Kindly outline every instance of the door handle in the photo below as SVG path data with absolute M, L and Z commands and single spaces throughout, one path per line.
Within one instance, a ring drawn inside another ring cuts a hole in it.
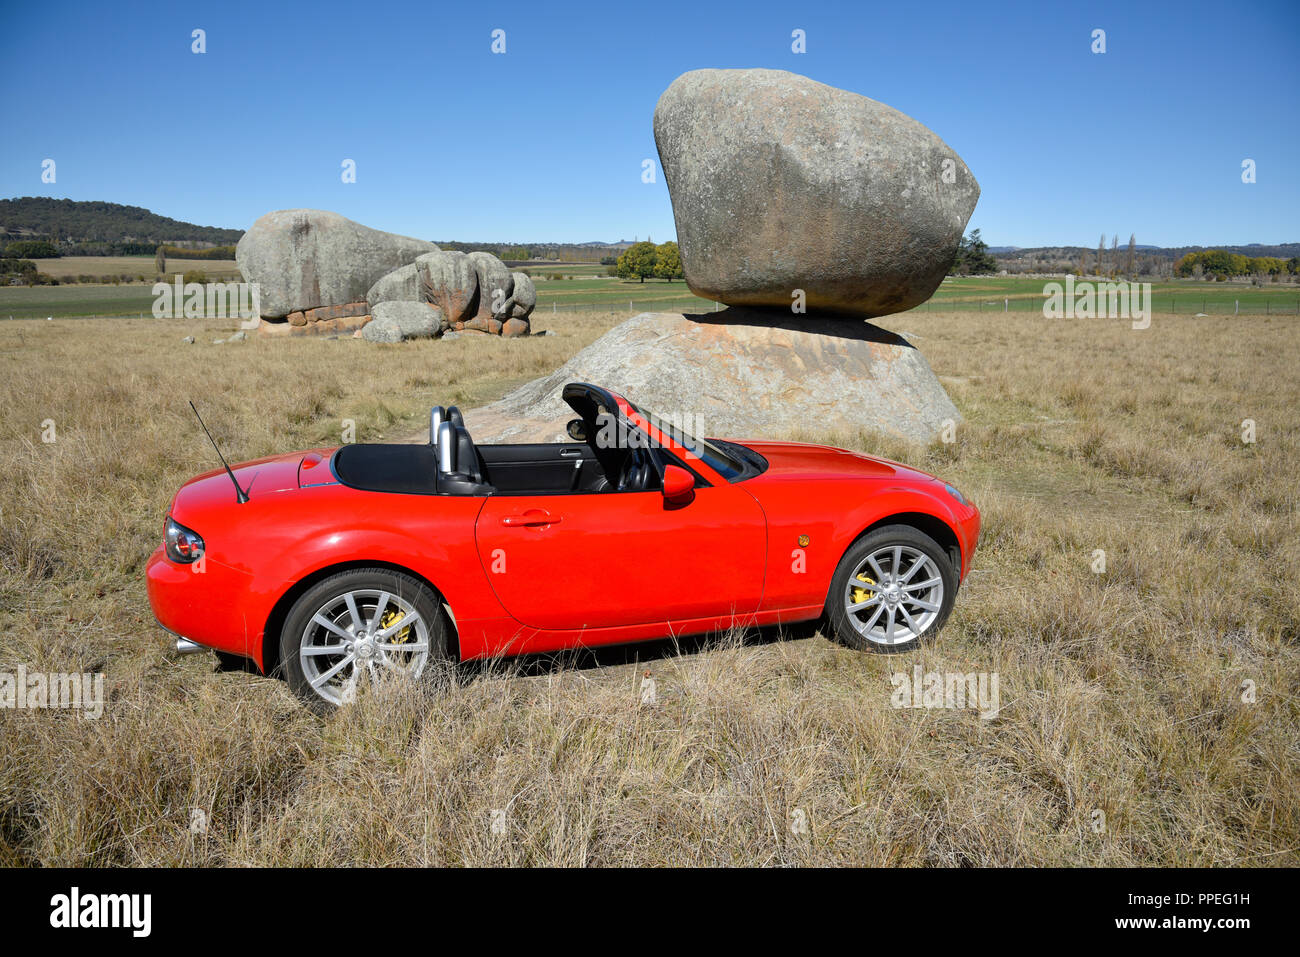
M 577 448 L 563 448 L 559 454 L 563 457 L 570 457 L 582 455 L 582 450 Z
M 504 516 L 501 520 L 502 525 L 513 527 L 531 527 L 551 525 L 559 522 L 561 518 L 543 510 L 528 510 L 524 514 Z

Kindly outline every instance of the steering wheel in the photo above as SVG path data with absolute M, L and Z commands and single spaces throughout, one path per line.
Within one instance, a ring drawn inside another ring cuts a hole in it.
M 648 452 L 640 448 L 634 448 L 629 451 L 619 475 L 618 482 L 616 487 L 618 491 L 641 491 L 645 490 L 650 475 L 651 463 Z

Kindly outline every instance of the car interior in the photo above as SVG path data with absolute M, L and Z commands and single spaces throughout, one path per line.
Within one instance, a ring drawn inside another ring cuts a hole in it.
M 566 428 L 573 442 L 475 445 L 458 408 L 435 406 L 430 413 L 430 441 L 426 444 L 352 444 L 339 447 L 330 462 L 334 473 L 344 485 L 366 491 L 480 496 L 485 495 L 538 495 L 659 490 L 667 453 L 656 448 L 626 447 L 596 441 L 602 429 L 618 411 L 598 388 L 572 382 L 562 395 L 578 416 Z

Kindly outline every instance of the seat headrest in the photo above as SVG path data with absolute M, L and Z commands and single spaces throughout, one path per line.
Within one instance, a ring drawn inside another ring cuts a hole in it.
M 447 474 L 455 471 L 457 442 L 456 437 L 456 426 L 449 421 L 442 421 L 439 427 L 436 445 L 438 454 L 438 469 L 440 473 Z
M 430 434 L 429 443 L 437 447 L 440 426 L 446 417 L 444 408 L 441 406 L 435 406 L 431 408 L 430 417 Z

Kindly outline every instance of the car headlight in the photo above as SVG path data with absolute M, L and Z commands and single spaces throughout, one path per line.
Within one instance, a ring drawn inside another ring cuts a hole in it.
M 164 543 L 167 556 L 173 561 L 180 564 L 191 564 L 203 556 L 204 542 L 199 534 L 177 522 L 168 515 L 165 527 Z
M 951 484 L 945 483 L 944 488 L 950 495 L 962 504 L 965 505 L 969 504 L 967 500 L 957 488 Z

